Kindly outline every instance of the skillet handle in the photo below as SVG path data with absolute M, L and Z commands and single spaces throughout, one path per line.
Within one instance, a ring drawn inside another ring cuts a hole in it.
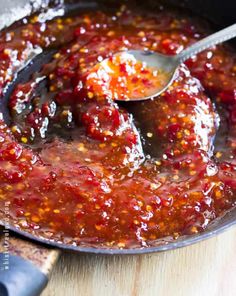
M 60 251 L 55 249 L 45 247 L 14 236 L 9 232 L 7 237 L 3 230 L 3 234 L 0 238 L 0 296 L 39 296 L 46 286 L 48 281 L 48 276 L 57 260 L 60 254 Z
M 6 261 L 6 256 L 4 253 L 0 253 L 0 261 L 4 263 L 9 262 L 5 266 L 1 268 L 0 275 L 0 296 L 38 296 L 42 292 L 46 285 L 48 281 L 47 277 L 44 273 L 40 271 L 41 270 L 30 262 L 31 261 L 26 260 L 19 256 L 9 255 Z

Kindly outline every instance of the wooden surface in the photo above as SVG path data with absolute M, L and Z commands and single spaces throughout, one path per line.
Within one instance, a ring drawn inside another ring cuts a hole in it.
M 131 296 L 224 296 L 236 296 L 236 226 L 221 235 L 195 245 L 172 251 L 161 253 L 137 256 L 105 256 L 73 254 L 63 254 L 54 269 L 48 286 L 42 296 Z
M 1 226 L 0 233 L 0 252 L 4 252 L 8 251 L 12 255 L 16 255 L 28 260 L 39 268 L 46 275 L 50 273 L 53 267 L 58 259 L 60 254 L 60 250 L 56 249 L 50 249 L 38 244 L 16 237 L 11 233 L 7 242 L 8 247 L 6 250 L 5 244 L 6 242 L 4 238 L 4 234 L 1 233 L 3 230 Z

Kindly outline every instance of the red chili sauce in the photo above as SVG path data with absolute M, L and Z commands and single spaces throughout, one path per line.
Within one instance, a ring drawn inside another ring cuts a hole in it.
M 2 95 L 17 71 L 25 66 L 35 53 L 54 50 L 52 58 L 32 75 L 27 82 L 18 84 L 10 97 L 9 106 L 12 122 L 8 125 L 1 119 L 0 134 L 0 220 L 5 219 L 4 206 L 9 201 L 10 225 L 39 237 L 67 244 L 109 248 L 147 247 L 166 237 L 176 239 L 183 235 L 194 234 L 204 231 L 209 223 L 236 205 L 236 53 L 226 45 L 214 47 L 194 57 L 179 67 L 175 81 L 163 95 L 152 100 L 141 102 L 115 103 L 116 96 L 128 96 L 130 90 L 127 86 L 131 80 L 139 90 L 151 88 L 148 74 L 144 66 L 136 68 L 122 60 L 117 66 L 120 73 L 113 82 L 110 74 L 96 65 L 109 56 L 112 62 L 114 53 L 131 49 L 151 50 L 171 55 L 177 54 L 192 43 L 209 33 L 199 21 L 164 9 L 151 14 L 133 11 L 123 7 L 114 13 L 106 13 L 99 11 L 45 21 L 35 16 L 15 28 L 2 32 L 0 36 L 0 85 Z

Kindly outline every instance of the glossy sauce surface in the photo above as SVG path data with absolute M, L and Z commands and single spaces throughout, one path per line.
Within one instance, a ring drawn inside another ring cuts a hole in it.
M 138 61 L 131 53 L 119 52 L 104 60 L 96 65 L 88 71 L 90 72 L 86 78 L 86 86 L 90 91 L 90 98 L 94 93 L 97 96 L 104 96 L 104 94 L 114 100 L 129 101 L 141 99 L 147 97 L 153 96 L 163 89 L 168 84 L 171 73 L 166 72 L 162 69 L 148 65 L 144 62 Z
M 2 94 L 16 71 L 24 66 L 33 54 L 53 49 L 53 57 L 26 82 L 18 84 L 10 97 L 9 106 L 12 122 L 9 127 L 1 119 L 0 132 L 0 219 L 4 219 L 4 205 L 9 202 L 9 217 L 11 225 L 40 237 L 74 245 L 113 248 L 147 247 L 155 244 L 156 240 L 166 237 L 176 239 L 182 235 L 198 233 L 204 230 L 209 223 L 236 205 L 236 55 L 232 49 L 220 46 L 209 50 L 193 58 L 180 66 L 174 84 L 158 99 L 136 103 L 130 102 L 120 105 L 113 100 L 118 96 L 128 97 L 134 86 L 138 92 L 152 89 L 150 74 L 146 69 L 129 61 L 121 61 L 114 58 L 114 53 L 131 49 L 151 50 L 174 55 L 206 34 L 202 25 L 195 20 L 167 10 L 161 10 L 153 14 L 142 13 L 123 7 L 112 14 L 101 12 L 82 13 L 75 17 L 64 17 L 45 22 L 36 16 L 17 28 L 2 33 L 0 39 L 0 81 Z M 109 58 L 110 68 L 117 74 L 112 76 L 107 68 L 98 66 L 105 58 Z

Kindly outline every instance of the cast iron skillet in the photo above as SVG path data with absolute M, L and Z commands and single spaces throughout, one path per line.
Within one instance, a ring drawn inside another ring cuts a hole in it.
M 147 248 L 127 249 L 103 249 L 88 247 L 79 247 L 57 243 L 38 238 L 28 233 L 18 230 L 13 227 L 6 225 L 5 226 L 16 233 L 36 242 L 63 249 L 74 251 L 101 254 L 139 254 L 163 251 L 178 248 L 192 244 L 210 237 L 223 231 L 236 223 L 236 208 L 211 223 L 205 232 L 196 235 L 184 236 L 175 241 L 166 239 L 160 240 L 152 247 Z M 10 263 L 14 267 L 7 271 L 0 272 L 0 296 L 17 296 L 38 295 L 42 290 L 46 284 L 47 280 L 46 276 L 37 268 L 25 260 L 16 256 L 10 255 Z M 35 1 L 27 0 L 0 0 L 0 30 L 8 26 L 14 22 L 40 9 L 59 5 L 63 9 L 71 8 L 75 5 L 85 8 L 96 9 L 99 5 L 94 1 L 65 0 L 65 5 L 63 0 L 39 0 Z M 177 0 L 164 1 L 177 6 L 182 6 L 189 10 L 189 13 L 194 12 L 194 13 L 205 17 L 212 21 L 217 25 L 221 27 L 234 23 L 236 21 L 236 17 L 234 13 L 236 9 L 236 2 L 233 0 L 185 0 L 180 2 Z M 7 96 L 0 99 L 0 112 L 3 112 L 7 117 L 7 110 L 6 106 L 7 100 Z M 138 5 L 153 6 L 157 5 L 156 1 L 146 0 L 144 4 L 138 0 L 133 2 Z M 103 0 L 97 2 L 111 6 L 115 3 L 117 6 L 117 1 L 113 0 L 107 1 Z M 4 221 L 0 221 L 0 224 L 4 226 Z M 27 278 L 27 289 L 25 285 Z M 0 252 L 0 260 L 2 255 Z

